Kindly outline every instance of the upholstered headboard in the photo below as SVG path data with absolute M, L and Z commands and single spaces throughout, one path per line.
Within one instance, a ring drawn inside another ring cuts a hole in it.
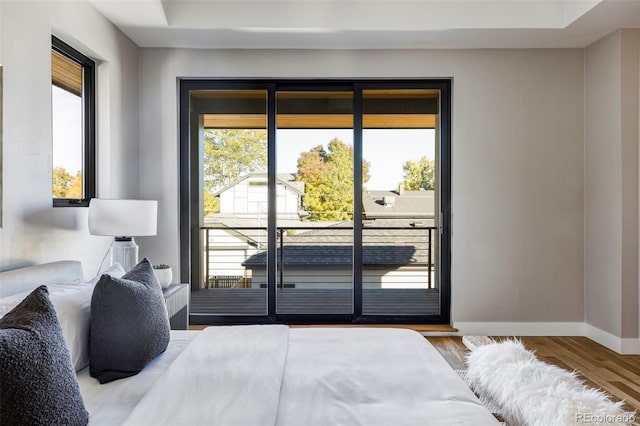
M 8 271 L 0 272 L 0 297 L 6 297 L 18 293 L 32 290 L 42 285 L 79 281 L 83 281 L 83 271 L 81 262 L 66 260 L 25 267 Z

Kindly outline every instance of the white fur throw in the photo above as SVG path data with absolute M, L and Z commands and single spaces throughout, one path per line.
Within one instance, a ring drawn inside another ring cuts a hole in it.
M 624 413 L 621 402 L 613 403 L 604 392 L 586 387 L 578 378 L 576 374 L 538 360 L 533 352 L 527 350 L 521 342 L 511 340 L 476 347 L 467 357 L 468 373 L 471 385 L 476 392 L 491 397 L 501 407 L 501 414 L 510 425 L 543 426 L 556 426 L 591 424 L 628 425 L 635 421 L 633 413 Z

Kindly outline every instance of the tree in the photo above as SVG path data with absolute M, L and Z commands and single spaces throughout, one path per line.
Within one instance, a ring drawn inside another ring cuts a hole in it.
M 424 155 L 420 160 L 416 161 L 410 160 L 404 163 L 403 167 L 404 175 L 404 186 L 406 190 L 435 190 L 435 165 L 434 161 L 430 160 Z
M 54 167 L 52 175 L 52 192 L 54 198 L 82 198 L 82 173 L 79 172 L 74 176 L 68 172 L 64 167 Z
M 203 212 L 205 216 L 211 214 L 220 212 L 220 198 L 215 196 L 213 192 L 205 190 L 203 194 Z
M 82 173 L 78 172 L 71 183 L 71 184 L 67 193 L 67 198 L 74 198 L 78 199 L 82 198 L 83 194 L 83 190 Z
M 309 213 L 309 220 L 347 220 L 352 219 L 353 205 L 353 148 L 336 138 L 329 142 L 326 152 L 322 145 L 316 146 L 309 151 L 301 153 L 298 160 L 298 167 L 296 179 L 305 183 L 304 207 Z M 362 160 L 363 182 L 369 181 L 369 163 Z
M 252 172 L 265 172 L 267 163 L 267 143 L 266 130 L 260 129 L 205 129 L 204 134 L 203 160 L 204 192 L 204 213 L 207 214 L 219 212 L 219 199 L 213 195 L 242 176 Z

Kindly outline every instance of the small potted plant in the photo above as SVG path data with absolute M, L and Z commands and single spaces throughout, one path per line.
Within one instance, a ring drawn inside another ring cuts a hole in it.
M 166 264 L 158 264 L 153 266 L 154 272 L 160 284 L 162 289 L 169 287 L 172 283 L 172 270 L 170 266 Z

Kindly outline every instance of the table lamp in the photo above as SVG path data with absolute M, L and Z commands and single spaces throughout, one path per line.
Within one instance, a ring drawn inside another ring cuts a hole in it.
M 114 240 L 111 247 L 111 264 L 118 262 L 126 272 L 130 270 L 138 263 L 138 253 L 139 249 L 134 239 L 135 236 L 146 236 L 157 235 L 157 200 L 107 199 L 95 199 L 90 200 L 88 218 L 90 234 L 95 235 L 113 236 Z

